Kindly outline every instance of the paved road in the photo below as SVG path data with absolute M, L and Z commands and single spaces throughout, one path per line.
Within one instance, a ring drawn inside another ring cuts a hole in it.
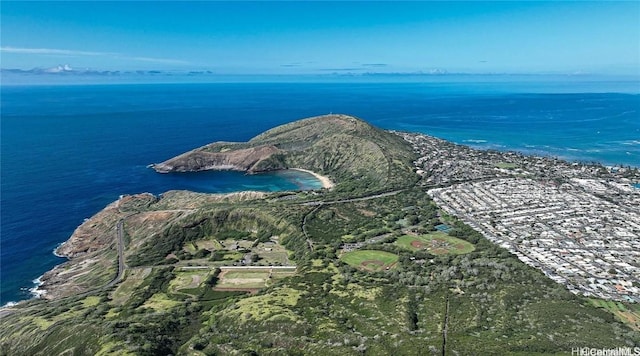
M 92 294 L 99 290 L 103 289 L 107 289 L 113 286 L 121 281 L 123 277 L 126 267 L 124 259 L 124 223 L 125 219 L 131 215 L 119 220 L 117 224 L 116 235 L 116 242 L 118 254 L 118 272 L 115 278 L 107 284 L 101 287 L 97 288 L 79 294 L 68 296 L 79 298 Z M 5 308 L 0 310 L 0 318 L 7 316 L 11 314 L 16 310 L 13 309 Z
M 114 279 L 105 285 L 76 295 L 72 295 L 68 297 L 82 297 L 93 294 L 97 291 L 107 289 L 112 287 L 118 283 L 122 281 L 126 267 L 124 257 L 124 222 L 126 218 L 136 214 L 131 214 L 119 220 L 116 226 L 116 244 L 118 255 L 118 272 Z
M 123 218 L 118 221 L 116 231 L 118 259 L 118 273 L 114 279 L 102 287 L 91 290 L 74 296 L 75 297 L 80 297 L 92 294 L 98 290 L 110 288 L 122 281 L 126 267 L 124 256 L 124 223 L 127 218 L 136 214 L 134 213 Z M 403 189 L 399 190 L 372 195 L 363 197 L 331 201 L 319 201 L 302 203 L 301 205 L 310 206 L 318 206 L 311 213 L 318 209 L 323 205 L 337 204 L 370 200 L 395 195 L 405 190 Z M 304 216 L 303 225 L 303 232 L 307 238 L 307 243 L 313 252 L 313 243 L 306 232 L 306 219 L 309 214 Z M 10 314 L 14 311 L 10 309 L 0 309 L 0 317 L 2 317 Z M 244 269 L 257 268 L 254 266 L 235 266 L 225 268 L 233 268 Z M 211 267 L 197 266 L 193 266 L 194 269 L 201 268 L 209 268 Z M 291 268 L 286 266 L 273 267 L 276 268 Z M 185 269 L 190 267 L 181 267 Z
M 404 188 L 399 190 L 393 191 L 372 195 L 363 197 L 347 199 L 330 201 L 315 201 L 311 202 L 301 203 L 301 205 L 310 206 L 326 205 L 333 204 L 337 204 L 353 202 L 370 200 L 395 195 L 405 190 Z
M 320 208 L 322 207 L 323 203 L 319 201 L 319 204 L 316 204 L 316 207 L 304 216 L 302 224 L 302 229 L 303 233 L 305 236 L 307 245 L 313 253 L 314 249 L 313 243 L 308 234 L 306 230 L 306 224 L 308 216 L 312 215 L 314 213 Z
M 116 240 L 118 256 L 118 272 L 116 276 L 113 280 L 103 287 L 105 289 L 109 288 L 120 282 L 122 279 L 126 268 L 124 258 L 124 252 L 123 254 L 124 247 L 124 243 L 123 239 L 124 233 L 124 220 L 127 218 L 122 218 L 124 219 L 119 220 L 117 224 L 116 234 L 117 240 Z
M 444 356 L 446 355 L 446 345 L 447 341 L 448 325 L 450 310 L 449 299 L 449 295 L 447 295 L 446 299 L 446 303 L 445 316 L 443 321 L 442 336 L 442 346 L 441 355 Z
M 218 266 L 221 270 L 230 269 L 295 269 L 298 267 L 296 266 L 259 266 L 255 265 L 257 266 Z
M 301 203 L 300 205 L 307 206 L 316 206 L 316 208 L 311 211 L 304 216 L 302 224 L 302 231 L 306 238 L 306 242 L 312 253 L 314 250 L 313 242 L 307 232 L 306 227 L 307 217 L 316 212 L 320 208 L 324 205 L 328 205 L 346 203 L 362 201 L 371 200 L 389 196 L 395 195 L 405 190 L 403 189 L 399 190 L 393 191 L 372 195 L 363 197 L 330 201 L 317 201 Z

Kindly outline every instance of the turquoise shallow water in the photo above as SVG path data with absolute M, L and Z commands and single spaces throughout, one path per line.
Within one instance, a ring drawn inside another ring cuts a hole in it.
M 244 141 L 269 128 L 301 118 L 334 112 L 355 115 L 383 128 L 422 132 L 476 147 L 520 151 L 609 164 L 640 166 L 640 94 L 610 93 L 614 85 L 601 86 L 590 84 L 586 94 L 584 84 L 530 83 L 440 83 L 317 84 L 257 83 L 231 84 L 182 84 L 1 87 L 1 247 L 0 255 L 1 304 L 27 298 L 35 278 L 62 261 L 50 253 L 58 244 L 66 240 L 83 219 L 91 216 L 122 194 L 149 192 L 156 194 L 172 189 L 186 189 L 205 192 L 225 192 L 250 189 L 270 191 L 301 188 L 318 183 L 313 177 L 294 172 L 249 176 L 234 172 L 211 172 L 175 175 L 160 175 L 147 168 L 147 164 L 160 162 L 186 151 L 217 140 Z

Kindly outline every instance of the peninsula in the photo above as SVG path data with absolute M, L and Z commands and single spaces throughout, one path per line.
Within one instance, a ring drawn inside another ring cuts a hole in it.
M 610 348 L 640 345 L 640 312 L 637 302 L 638 245 L 629 234 L 637 236 L 638 193 L 631 185 L 640 181 L 637 168 L 614 169 L 505 152 L 479 151 L 420 134 L 384 131 L 348 115 L 326 115 L 279 126 L 242 143 L 215 142 L 152 166 L 160 173 L 231 169 L 251 173 L 297 168 L 318 175 L 328 189 L 267 193 L 251 191 L 217 195 L 173 190 L 158 196 L 146 193 L 123 196 L 81 225 L 57 251 L 70 259 L 43 276 L 44 299 L 33 299 L 1 312 L 0 353 L 10 355 L 90 354 L 95 355 L 338 354 L 342 355 L 567 354 L 577 347 Z

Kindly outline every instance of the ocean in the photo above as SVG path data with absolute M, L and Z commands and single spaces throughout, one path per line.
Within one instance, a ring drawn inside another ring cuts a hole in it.
M 225 192 L 250 189 L 269 191 L 316 188 L 320 183 L 306 174 L 269 174 L 249 176 L 234 172 L 212 172 L 160 175 L 146 167 L 150 164 L 160 162 L 191 149 L 217 140 L 244 141 L 272 127 L 302 118 L 331 113 L 342 113 L 360 117 L 381 128 L 420 132 L 483 149 L 513 150 L 574 160 L 640 167 L 640 95 L 637 83 L 489 82 L 457 82 L 412 83 L 237 83 L 77 85 L 57 86 L 1 86 L 0 265 L 0 305 L 30 298 L 35 279 L 64 260 L 52 255 L 53 249 L 68 238 L 78 225 L 123 194 L 146 192 L 157 194 L 173 189 L 186 189 L 203 192 Z

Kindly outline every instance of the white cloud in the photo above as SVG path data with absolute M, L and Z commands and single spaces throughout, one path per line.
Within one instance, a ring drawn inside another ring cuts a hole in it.
M 43 71 L 46 73 L 57 73 L 70 72 L 74 70 L 70 66 L 66 64 L 64 65 L 59 65 L 56 67 L 50 68 Z
M 166 58 L 131 56 L 119 53 L 109 52 L 98 52 L 62 49 L 42 48 L 29 48 L 7 47 L 0 47 L 0 52 L 6 53 L 21 54 L 46 55 L 80 56 L 95 56 L 108 57 L 116 59 L 120 59 L 147 62 L 166 64 L 189 64 L 189 62 L 181 60 Z
M 118 54 L 106 52 L 95 52 L 85 51 L 69 50 L 61 49 L 39 48 L 27 48 L 5 47 L 0 47 L 1 52 L 21 54 L 55 55 L 80 56 L 113 56 Z

